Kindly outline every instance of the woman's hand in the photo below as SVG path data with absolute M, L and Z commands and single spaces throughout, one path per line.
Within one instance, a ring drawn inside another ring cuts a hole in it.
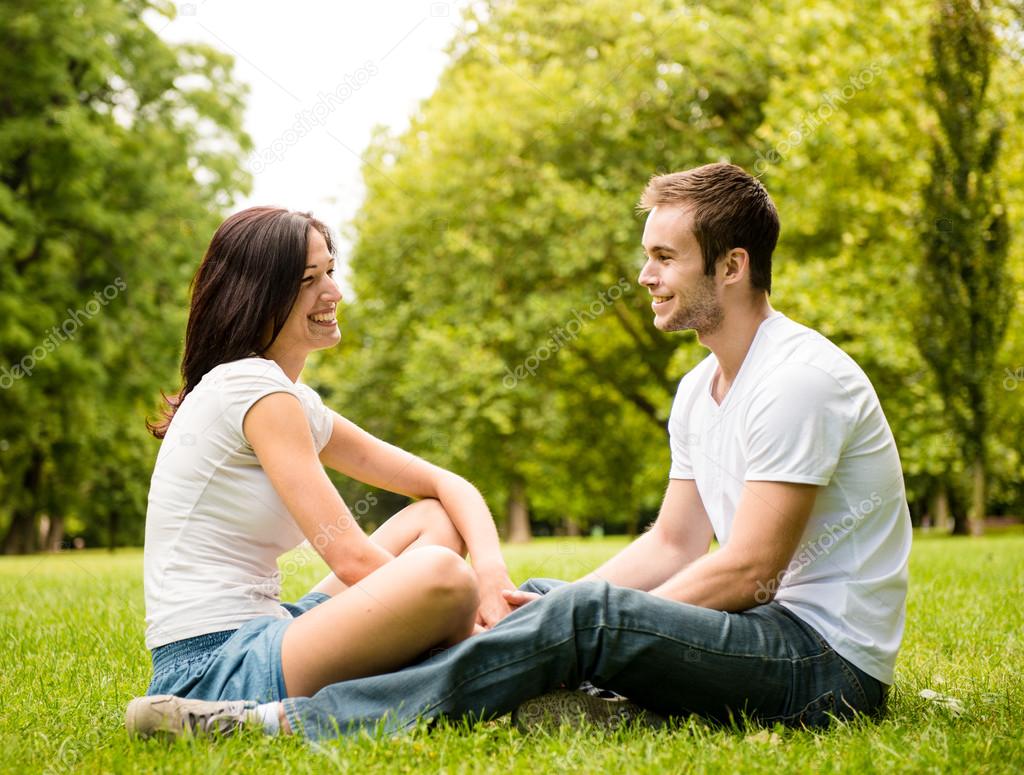
M 496 624 L 513 610 L 506 598 L 504 593 L 515 588 L 505 567 L 503 565 L 487 568 L 476 569 L 480 599 L 480 604 L 477 621 L 488 629 Z

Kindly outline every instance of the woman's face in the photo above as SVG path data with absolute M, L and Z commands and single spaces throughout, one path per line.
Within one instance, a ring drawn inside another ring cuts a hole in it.
M 343 296 L 333 278 L 335 261 L 329 252 L 323 235 L 316 228 L 309 228 L 306 265 L 298 296 L 281 331 L 270 349 L 280 353 L 286 352 L 304 355 L 309 352 L 333 346 L 340 341 L 340 334 L 336 318 L 336 306 Z

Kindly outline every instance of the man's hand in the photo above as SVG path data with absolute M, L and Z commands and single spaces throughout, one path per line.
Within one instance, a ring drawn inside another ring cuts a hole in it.
M 502 591 L 505 599 L 512 609 L 517 609 L 543 596 L 538 593 L 524 591 L 516 589 L 506 589 Z

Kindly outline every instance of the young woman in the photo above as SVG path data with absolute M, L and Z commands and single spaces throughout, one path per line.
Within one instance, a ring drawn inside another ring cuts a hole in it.
M 376 438 L 327 408 L 315 391 L 298 381 L 308 355 L 340 341 L 335 309 L 341 297 L 334 275 L 334 248 L 328 229 L 308 214 L 256 206 L 229 217 L 217 230 L 195 277 L 182 366 L 183 384 L 151 431 L 163 440 L 150 485 L 145 544 L 146 646 L 152 650 L 153 678 L 147 693 L 202 699 L 263 698 L 265 702 L 312 694 L 331 682 L 397 670 L 430 649 L 459 642 L 480 626 L 492 626 L 510 611 L 501 590 L 512 589 L 489 510 L 479 492 L 465 480 Z M 367 538 L 328 479 L 324 465 L 370 485 L 418 498 Z M 332 572 L 298 603 L 281 605 L 277 558 L 306 538 L 319 553 Z

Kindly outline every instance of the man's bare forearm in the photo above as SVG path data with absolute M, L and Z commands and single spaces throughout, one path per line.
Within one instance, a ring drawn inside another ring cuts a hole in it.
M 734 612 L 743 611 L 768 601 L 771 595 L 768 591 L 773 586 L 765 582 L 766 571 L 734 553 L 723 549 L 695 561 L 656 587 L 651 589 L 652 594 L 669 599 L 716 610 Z
M 656 528 L 647 532 L 598 568 L 585 576 L 582 580 L 602 579 L 616 585 L 648 591 L 667 581 L 682 568 L 701 555 L 696 550 L 677 547 L 664 540 Z

